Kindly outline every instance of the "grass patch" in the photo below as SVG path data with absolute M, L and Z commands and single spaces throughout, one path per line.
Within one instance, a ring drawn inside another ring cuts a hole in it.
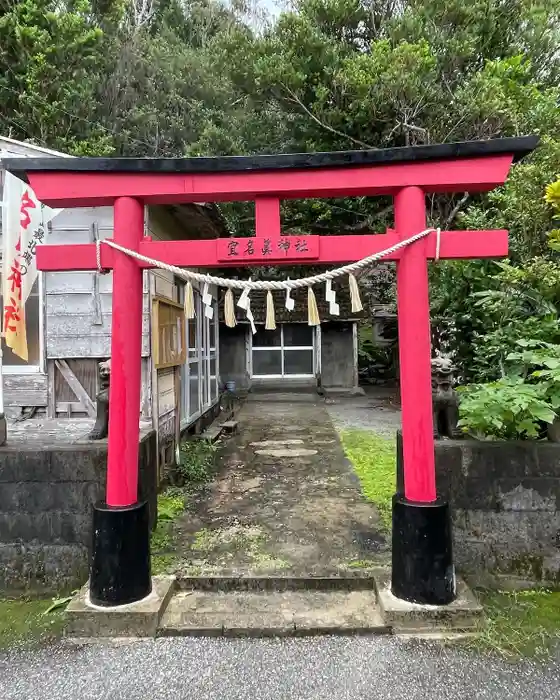
M 469 647 L 482 651 L 496 653 L 503 657 L 514 660 L 523 657 L 545 659 L 560 646 L 560 592 L 553 592 L 546 590 L 537 590 L 510 592 L 495 592 L 478 590 L 477 594 L 485 609 L 486 623 L 484 628 L 478 636 L 467 642 Z
M 382 437 L 371 431 L 355 430 L 349 430 L 341 432 L 341 438 L 344 450 L 360 480 L 363 492 L 367 499 L 373 502 L 377 507 L 383 527 L 388 530 L 391 526 L 392 498 L 396 489 L 396 448 L 394 439 Z
M 158 520 L 156 528 L 151 535 L 152 569 L 152 574 L 157 575 L 169 572 L 176 563 L 178 558 L 174 552 L 173 523 L 185 511 L 187 495 L 174 486 L 158 495 Z
M 175 468 L 175 471 L 179 482 L 190 486 L 201 484 L 208 481 L 215 467 L 216 461 L 216 456 L 219 449 L 219 444 L 213 444 L 206 440 L 202 439 L 191 438 L 186 440 L 181 443 L 179 453 L 179 460 Z
M 179 453 L 179 461 L 167 476 L 172 485 L 158 496 L 158 519 L 157 526 L 151 536 L 152 566 L 152 573 L 156 575 L 172 572 L 177 566 L 180 560 L 175 550 L 174 523 L 185 511 L 189 500 L 195 490 L 210 479 L 215 467 L 219 445 L 200 439 L 188 439 L 181 443 Z
M 53 601 L 49 599 L 22 599 L 12 600 L 0 599 L 0 650 L 5 650 L 13 647 L 24 648 L 53 641 L 61 636 L 64 628 L 65 618 L 64 605 L 48 613 L 49 608 L 53 606 Z

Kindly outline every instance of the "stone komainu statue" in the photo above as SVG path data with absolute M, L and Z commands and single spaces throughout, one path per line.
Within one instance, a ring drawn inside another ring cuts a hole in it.
M 444 357 L 436 357 L 431 360 L 432 374 L 432 391 L 433 411 L 434 437 L 460 438 L 462 434 L 457 425 L 459 417 L 458 410 L 459 401 L 457 393 L 453 388 L 455 368 L 451 359 Z
M 95 424 L 89 436 L 90 440 L 100 440 L 108 437 L 109 409 L 109 393 L 111 362 L 110 358 L 107 360 L 99 363 L 98 367 L 99 377 L 99 391 L 96 397 L 97 405 L 97 414 Z

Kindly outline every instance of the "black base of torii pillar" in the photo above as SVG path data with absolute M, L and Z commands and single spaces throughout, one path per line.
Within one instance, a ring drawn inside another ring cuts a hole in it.
M 109 506 L 103 502 L 96 503 L 93 508 L 93 537 L 90 564 L 89 594 L 90 602 L 101 607 L 109 607 L 129 604 L 141 600 L 149 595 L 152 589 L 151 574 L 149 513 L 148 503 L 144 501 L 130 506 L 120 507 Z
M 396 440 L 397 454 L 397 493 L 393 496 L 392 509 L 392 573 L 391 590 L 395 596 L 409 602 L 433 605 L 445 605 L 451 603 L 456 597 L 456 580 L 453 559 L 452 525 L 451 510 L 448 503 L 439 498 L 432 502 L 416 502 L 406 499 L 404 495 L 404 482 L 402 433 L 399 429 Z
M 392 526 L 392 571 L 391 588 L 393 595 L 409 602 L 433 605 L 445 605 L 450 603 L 456 598 L 456 583 L 453 563 L 451 519 L 449 505 L 439 500 L 431 503 L 417 503 L 409 501 L 401 495 L 397 494 L 393 497 Z

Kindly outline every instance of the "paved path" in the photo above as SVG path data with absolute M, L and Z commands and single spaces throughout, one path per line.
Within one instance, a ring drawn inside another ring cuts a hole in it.
M 326 404 L 327 410 L 335 426 L 339 430 L 349 429 L 370 430 L 382 436 L 394 437 L 401 424 L 401 413 L 397 401 L 395 389 L 380 387 L 366 387 L 364 396 L 328 398 Z
M 375 507 L 364 498 L 358 480 L 345 456 L 323 400 L 307 396 L 307 400 L 254 400 L 246 403 L 239 414 L 240 433 L 227 446 L 216 478 L 191 510 L 177 523 L 176 530 L 181 562 L 175 572 L 189 574 L 233 573 L 237 574 L 330 575 L 352 567 L 357 562 L 371 562 L 372 566 L 387 561 L 388 542 L 379 525 L 379 517 Z
M 528 664 L 512 665 L 431 645 L 406 643 L 394 638 L 362 638 L 326 637 L 322 638 L 265 640 L 159 639 L 117 647 L 96 645 L 79 649 L 57 647 L 38 652 L 12 652 L 0 656 L 0 700 L 59 700 L 63 698 L 77 700 L 324 700 L 495 700 L 553 700 L 560 697 L 560 666 L 544 668 Z

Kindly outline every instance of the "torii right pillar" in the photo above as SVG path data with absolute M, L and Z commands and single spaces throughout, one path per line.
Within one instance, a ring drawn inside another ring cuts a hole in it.
M 429 295 L 426 238 L 404 249 L 397 263 L 397 300 L 403 449 L 404 493 L 397 493 L 393 499 L 392 569 L 392 591 L 395 596 L 412 602 L 440 605 L 450 603 L 455 597 L 456 590 L 452 551 L 452 531 L 449 505 L 437 499 L 436 489 L 431 377 L 431 341 Z M 425 193 L 420 187 L 410 186 L 400 190 L 394 197 L 395 227 L 399 238 L 404 239 L 426 228 Z

